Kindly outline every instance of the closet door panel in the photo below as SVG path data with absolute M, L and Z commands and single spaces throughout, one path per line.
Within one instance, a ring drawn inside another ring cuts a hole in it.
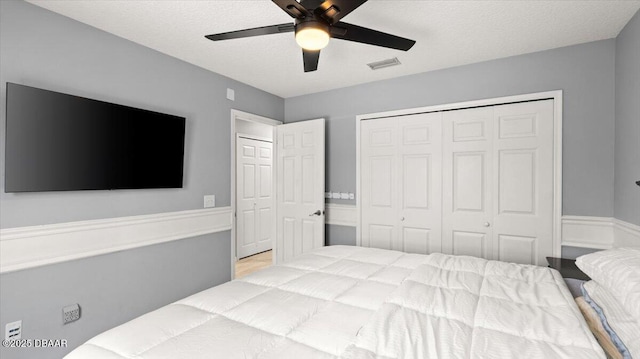
M 401 168 L 400 188 L 397 194 L 400 199 L 398 217 L 399 223 L 399 247 L 406 252 L 425 254 L 435 252 L 441 252 L 441 178 L 442 174 L 441 165 L 441 140 L 442 136 L 441 125 L 441 112 L 398 117 L 398 155 Z
M 398 180 L 397 139 L 398 135 L 397 120 L 393 119 L 378 119 L 378 120 L 361 121 L 361 152 L 360 156 L 361 166 L 361 246 L 402 250 L 398 244 Z
M 553 245 L 553 100 L 531 102 L 496 106 L 494 111 L 496 127 L 493 132 L 495 137 L 493 157 L 496 164 L 494 171 L 494 203 L 496 203 L 494 215 L 494 257 L 501 260 L 527 264 L 545 265 L 547 256 L 552 255 Z
M 446 111 L 443 116 L 443 152 L 442 179 L 443 183 L 442 228 L 443 253 L 470 255 L 486 258 L 492 258 L 492 230 L 491 226 L 493 211 L 492 181 L 493 169 L 492 155 L 493 131 L 493 107 Z
M 545 100 L 361 121 L 360 185 L 361 191 L 361 245 L 419 253 L 439 252 L 474 256 L 511 262 L 544 265 L 546 256 L 553 255 L 554 153 L 554 100 Z

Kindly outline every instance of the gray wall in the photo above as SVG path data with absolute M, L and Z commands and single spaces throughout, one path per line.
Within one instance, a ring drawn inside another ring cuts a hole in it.
M 640 188 L 634 182 L 640 180 L 640 12 L 638 12 L 620 33 L 616 40 L 616 85 L 615 90 L 616 98 L 615 109 L 616 113 L 615 132 L 615 185 L 614 192 L 615 203 L 614 214 L 617 218 L 640 226 Z
M 230 231 L 198 237 L 57 264 L 4 274 L 0 278 L 0 314 L 4 336 L 4 325 L 8 322 L 23 320 L 23 339 L 68 339 L 68 348 L 33 349 L 0 348 L 0 356 L 4 359 L 59 358 L 95 335 L 138 316 L 199 291 L 230 280 Z M 66 325 L 62 325 L 62 307 L 79 302 L 81 309 L 81 320 Z
M 338 189 L 345 192 L 356 192 L 355 173 L 355 115 L 368 113 L 552 90 L 564 90 L 563 214 L 613 217 L 614 95 L 615 39 L 595 42 L 425 73 L 325 92 L 285 99 L 285 123 L 320 117 L 327 118 L 327 168 L 326 189 Z
M 6 82 L 13 82 L 187 117 L 184 189 L 24 193 L 4 194 L 5 110 L 0 111 L 0 228 L 5 228 L 186 210 L 202 208 L 203 194 L 215 194 L 217 206 L 230 206 L 230 112 L 232 108 L 281 120 L 285 111 L 283 99 L 189 64 L 22 1 L 0 1 L 0 108 L 5 109 Z M 230 231 L 0 275 L 0 325 L 3 336 L 5 323 L 23 319 L 23 338 L 67 339 L 72 347 L 106 329 L 180 298 L 230 279 Z M 59 358 L 65 350 L 17 351 L 2 348 L 0 354 L 1 358 Z M 61 308 L 79 302 L 84 316 L 77 322 L 62 327 Z M 235 103 L 225 99 L 227 87 L 235 89 Z
M 217 206 L 230 206 L 230 112 L 232 108 L 276 119 L 282 119 L 284 114 L 283 99 L 197 67 L 86 25 L 22 1 L 0 1 L 0 96 L 2 108 L 5 108 L 7 81 L 183 116 L 187 118 L 184 189 L 59 192 L 9 194 L 0 192 L 0 228 L 13 227 L 184 210 L 202 208 L 203 194 L 215 194 Z M 4 188 L 4 151 L 5 111 L 0 111 L 0 149 L 0 187 Z M 235 89 L 235 102 L 226 100 L 227 87 Z
M 329 246 L 332 245 L 349 245 L 356 246 L 356 227 L 350 226 L 335 225 L 331 225 L 327 224 L 325 227 L 325 245 Z

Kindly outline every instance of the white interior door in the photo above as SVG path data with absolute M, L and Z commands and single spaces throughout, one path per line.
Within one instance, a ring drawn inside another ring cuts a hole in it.
M 361 121 L 361 246 L 398 250 L 413 253 L 441 252 L 441 113 L 429 113 Z
M 441 222 L 442 218 L 441 205 L 441 179 L 442 175 L 441 162 L 442 153 L 441 144 L 441 122 L 442 114 L 438 112 L 407 116 L 403 116 L 398 119 L 398 130 L 399 142 L 398 151 L 401 180 L 399 184 L 400 212 L 398 233 L 401 250 L 405 252 L 426 254 L 436 252 L 441 252 Z
M 493 258 L 504 261 L 528 264 L 544 265 L 546 261 L 545 257 L 553 255 L 553 148 L 554 104 L 553 100 L 545 100 L 496 106 L 494 110 L 494 135 L 493 156 L 495 165 L 493 171 L 494 219 L 492 224 L 494 237 Z
M 245 137 L 238 135 L 236 139 L 236 176 L 237 180 L 236 195 L 236 216 L 237 220 L 236 231 L 236 250 L 238 259 L 272 249 L 272 224 L 274 220 L 274 207 L 272 191 L 272 168 L 273 158 L 272 143 Z
M 277 241 L 275 257 L 277 263 L 287 260 L 317 247 L 325 246 L 324 232 L 325 134 L 324 119 L 304 121 L 277 126 L 277 172 L 278 176 L 277 191 Z
M 398 243 L 399 203 L 398 188 L 398 122 L 397 118 L 386 118 L 361 121 L 361 207 L 361 245 L 365 247 L 400 250 Z
M 458 255 L 467 255 L 485 258 L 492 258 L 492 225 L 493 220 L 492 169 L 493 107 L 484 107 L 444 112 L 443 118 L 443 252 Z

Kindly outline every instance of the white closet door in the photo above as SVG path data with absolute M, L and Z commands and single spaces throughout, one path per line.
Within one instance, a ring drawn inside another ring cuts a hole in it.
M 441 113 L 431 113 L 372 120 L 361 122 L 361 190 L 362 194 L 361 225 L 361 246 L 398 250 L 423 254 L 441 251 Z
M 494 142 L 493 157 L 496 164 L 493 175 L 494 213 L 493 233 L 494 239 L 493 258 L 504 261 L 540 265 L 546 263 L 545 257 L 553 254 L 553 115 L 554 111 L 553 100 L 547 100 L 497 106 L 494 110 Z
M 278 173 L 277 220 L 277 229 L 276 262 L 280 263 L 315 248 L 324 246 L 324 216 L 325 146 L 324 119 L 318 119 L 287 124 L 277 126 L 277 169 Z
M 272 225 L 274 218 L 272 188 L 272 143 L 238 136 L 236 140 L 236 156 L 237 160 L 236 167 L 238 184 L 237 189 L 236 209 L 237 217 L 236 247 L 238 259 L 272 249 Z
M 398 243 L 398 233 L 397 228 L 399 217 L 399 198 L 397 190 L 398 186 L 398 171 L 397 144 L 398 120 L 394 119 L 375 119 L 361 122 L 361 232 L 361 245 L 367 247 L 402 250 Z
M 492 239 L 493 201 L 491 179 L 493 175 L 492 147 L 493 129 L 493 107 L 485 107 L 444 112 L 443 118 L 443 253 L 491 258 L 492 254 Z
M 399 204 L 399 214 L 400 220 L 398 230 L 399 249 L 405 252 L 426 254 L 434 252 L 441 252 L 441 158 L 442 154 L 441 145 L 441 113 L 429 113 L 398 117 L 398 144 L 399 184 L 396 196 L 400 199 Z

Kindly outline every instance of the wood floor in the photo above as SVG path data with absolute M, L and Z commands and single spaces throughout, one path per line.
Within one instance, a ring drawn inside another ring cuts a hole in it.
M 270 250 L 258 254 L 240 259 L 236 263 L 235 269 L 236 279 L 243 277 L 254 272 L 270 266 L 272 265 L 272 251 Z

